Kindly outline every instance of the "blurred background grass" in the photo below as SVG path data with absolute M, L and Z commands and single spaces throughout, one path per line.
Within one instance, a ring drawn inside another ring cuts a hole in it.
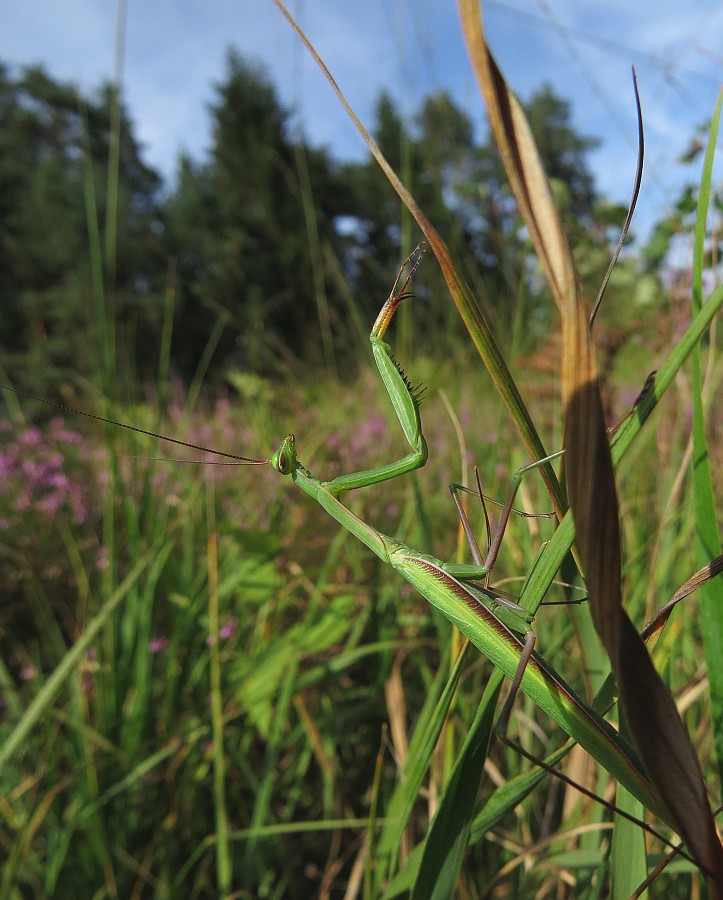
M 435 674 L 450 662 L 451 628 L 403 583 L 270 469 L 198 466 L 145 458 L 160 453 L 157 442 L 55 417 L 43 427 L 14 425 L 3 430 L 5 528 L 0 565 L 3 585 L 3 730 L 7 734 L 118 583 L 150 547 L 153 559 L 127 589 L 116 615 L 36 720 L 28 738 L 3 767 L 7 885 L 25 885 L 37 894 L 63 896 L 95 890 L 118 895 L 214 896 L 214 753 L 223 753 L 225 808 L 232 833 L 234 884 L 247 884 L 251 896 L 313 896 L 326 881 L 336 897 L 362 848 L 378 752 L 383 752 L 380 805 L 392 787 L 404 747 Z M 455 557 L 457 526 L 446 486 L 478 462 L 486 491 L 504 497 L 510 473 L 525 459 L 470 360 L 460 355 L 454 364 L 416 358 L 408 368 L 428 386 L 422 412 L 431 452 L 429 464 L 416 476 L 348 497 L 352 509 L 379 529 L 447 559 Z M 264 454 L 293 426 L 305 464 L 324 477 L 398 457 L 401 441 L 370 365 L 350 385 L 329 384 L 314 373 L 281 387 L 256 378 L 244 381 L 254 402 L 218 399 L 185 415 L 181 393 L 162 421 L 163 432 L 221 448 Z M 694 569 L 693 528 L 685 500 L 690 388 L 683 377 L 619 474 L 625 539 L 625 604 L 641 624 Z M 666 634 L 662 651 L 671 685 L 690 703 L 689 726 L 705 760 L 710 751 L 710 723 L 697 697 L 703 683 L 695 603 L 692 597 Z M 546 657 L 584 694 L 591 661 L 581 658 L 575 615 L 557 607 L 539 615 L 535 626 Z M 528 571 L 539 543 L 553 532 L 549 521 L 513 520 L 493 579 L 499 585 Z M 211 648 L 208 502 L 213 504 L 216 539 L 222 746 L 214 745 L 209 709 Z M 513 827 L 516 835 L 564 832 L 558 786 L 541 791 Z M 473 658 L 450 726 L 452 747 L 461 740 L 489 672 L 483 659 Z M 511 850 L 484 846 L 468 862 L 473 884 L 484 885 Z M 439 393 L 440 382 L 449 394 L 468 441 L 463 458 Z M 543 489 L 531 478 L 522 493 L 526 510 L 549 509 Z M 423 835 L 431 800 L 422 796 L 410 827 L 412 842 Z M 547 721 L 533 726 L 539 754 L 560 741 Z M 597 838 L 580 876 L 585 884 L 604 856 L 605 841 Z M 145 426 L 156 419 L 152 409 L 136 406 L 119 417 Z M 535 712 L 520 699 L 517 705 L 529 728 Z M 114 519 L 114 546 L 104 544 L 108 517 Z M 520 869 L 515 874 L 518 891 L 532 890 Z M 614 380 L 625 403 L 635 388 Z M 257 840 L 250 860 L 242 852 L 251 833 Z M 714 436 L 721 424 L 715 407 L 708 419 Z M 453 384 L 451 365 L 464 377 Z M 532 883 L 546 880 L 543 866 Z M 287 834 L 274 829 L 295 822 Z

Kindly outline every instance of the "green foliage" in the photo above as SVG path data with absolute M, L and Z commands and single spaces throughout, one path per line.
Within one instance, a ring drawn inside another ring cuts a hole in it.
M 13 79 L 4 68 L 0 70 L 0 194 L 0 330 L 5 337 L 0 361 L 7 372 L 21 373 L 24 386 L 52 393 L 53 369 L 72 370 L 77 378 L 92 373 L 96 366 L 86 309 L 91 289 L 84 186 L 84 159 L 87 154 L 94 173 L 95 208 L 102 234 L 105 230 L 106 191 L 103 178 L 109 155 L 111 87 L 102 88 L 96 100 L 80 98 L 72 86 L 55 83 L 40 68 L 32 68 Z M 144 165 L 123 111 L 121 134 L 121 172 L 114 288 L 115 315 L 128 350 L 141 356 L 149 350 L 143 336 L 157 314 L 165 263 L 157 249 L 155 236 L 161 221 L 158 176 Z
M 368 897 L 448 894 L 484 895 L 501 877 L 511 896 L 559 894 L 562 871 L 574 897 L 603 896 L 609 868 L 640 866 L 638 841 L 608 846 L 603 812 L 525 766 L 511 750 L 493 746 L 494 778 L 510 773 L 498 789 L 479 770 L 489 730 L 478 699 L 495 688 L 484 659 L 458 650 L 451 627 L 305 498 L 294 497 L 272 472 L 158 462 L 158 442 L 81 422 L 30 428 L 18 420 L 0 430 L 0 573 L 5 591 L 0 620 L 0 840 L 5 855 L 0 896 L 218 896 L 222 885 L 256 897 L 340 896 L 359 877 Z M 164 411 L 143 403 L 112 411 L 114 418 L 219 449 L 262 456 L 292 427 L 304 438 L 304 464 L 327 478 L 399 457 L 379 387 L 365 368 L 352 389 L 297 363 L 322 332 L 318 282 L 329 287 L 336 352 L 350 370 L 359 353 L 343 355 L 385 295 L 405 231 L 405 219 L 371 164 L 341 165 L 295 140 L 266 76 L 231 55 L 211 112 L 216 128 L 209 160 L 181 160 L 177 186 L 161 204 L 156 176 L 144 168 L 124 115 L 114 295 L 121 339 L 144 373 L 152 371 L 162 337 L 161 295 L 169 259 L 175 261 L 173 367 L 188 382 L 218 340 L 217 367 L 231 369 L 233 401 L 158 383 Z M 84 305 L 92 291 L 80 159 L 90 146 L 99 221 L 104 225 L 110 93 L 78 114 L 76 93 L 30 71 L 14 81 L 3 71 L 0 143 L 0 257 L 2 333 L 19 335 L 0 360 L 25 386 L 43 390 L 51 359 L 70 380 L 95 369 Z M 447 239 L 502 330 L 531 342 L 546 327 L 545 301 L 494 153 L 474 143 L 469 120 L 446 96 L 426 98 L 411 125 L 405 125 L 388 96 L 379 99 L 376 136 Z M 352 510 L 385 532 L 452 559 L 457 521 L 443 486 L 477 461 L 485 489 L 500 497 L 521 459 L 511 427 L 451 327 L 448 346 L 438 332 L 450 318 L 434 273 L 422 284 L 412 314 L 438 346 L 427 356 L 421 338 L 399 355 L 428 389 L 423 412 L 431 459 L 419 476 L 346 498 Z M 691 522 L 682 499 L 691 388 L 681 377 L 619 475 L 627 546 L 625 578 L 630 611 L 641 622 L 695 569 Z M 582 277 L 594 285 L 607 264 L 607 244 L 623 213 L 597 197 L 583 161 L 590 144 L 571 129 L 568 106 L 544 89 L 527 107 L 563 207 L 572 215 Z M 650 297 L 664 306 L 656 268 L 630 257 L 617 268 L 602 315 L 623 323 L 649 354 L 676 341 L 681 318 L 653 315 Z M 589 670 L 599 678 L 599 649 L 578 614 L 546 609 L 536 621 L 541 647 L 579 689 Z M 700 675 L 693 600 L 662 644 L 674 688 L 685 689 Z M 530 571 L 551 524 L 518 521 L 503 549 L 495 581 Z M 613 407 L 622 414 L 634 399 L 648 367 L 615 346 L 609 371 Z M 520 699 L 519 716 L 538 755 L 557 749 L 561 740 L 544 716 Z M 525 385 L 544 422 L 551 399 L 539 358 Z M 689 896 L 697 876 L 682 865 L 665 880 L 665 897 Z M 466 445 L 450 452 L 448 416 L 436 391 L 449 392 Z M 321 252 L 311 263 L 312 233 L 299 153 L 306 161 Z M 706 754 L 710 722 L 697 706 L 687 714 Z M 529 510 L 548 507 L 534 478 L 524 501 Z M 722 441 L 708 441 L 711 472 L 722 471 Z M 714 437 L 722 424 L 704 391 L 705 412 Z M 257 373 L 263 369 L 288 377 L 283 389 Z M 594 830 L 571 850 L 571 829 Z M 711 355 L 712 384 L 721 375 Z
M 410 816 L 406 826 L 418 841 L 426 832 L 429 728 L 444 726 L 452 755 L 464 742 L 490 671 L 468 652 L 447 686 L 448 626 L 353 541 L 329 526 L 325 513 L 310 502 L 293 498 L 272 471 L 200 467 L 135 458 L 160 455 L 157 443 L 114 433 L 107 451 L 95 431 L 96 459 L 92 464 L 70 444 L 63 454 L 68 482 L 86 484 L 91 469 L 106 470 L 106 452 L 117 456 L 121 475 L 114 488 L 112 509 L 119 532 L 118 580 L 151 549 L 153 555 L 123 594 L 112 624 L 94 639 L 61 683 L 56 698 L 0 772 L 4 795 L 13 794 L 2 830 L 4 844 L 15 842 L 14 883 L 33 885 L 37 896 L 77 896 L 111 882 L 117 894 L 214 896 L 215 803 L 212 788 L 214 757 L 210 713 L 208 523 L 203 504 L 204 480 L 213 476 L 218 558 L 218 608 L 227 818 L 234 885 L 246 884 L 252 895 L 311 896 L 330 867 L 329 852 L 339 866 L 335 885 L 346 879 L 376 791 L 379 818 L 404 805 Z M 98 567 L 103 507 L 97 498 L 83 523 L 64 516 L 65 548 L 49 546 L 58 525 L 38 507 L 4 531 L 6 585 L 14 572 L 38 573 L 45 558 L 65 567 L 69 590 L 59 595 L 59 579 L 21 579 L 15 617 L 5 616 L 2 743 L 109 595 Z M 220 447 L 259 451 L 291 425 L 306 438 L 304 463 L 327 476 L 388 460 L 397 453 L 395 430 L 384 425 L 384 400 L 371 372 L 350 392 L 308 377 L 267 406 L 263 384 L 245 385 L 250 402 L 184 412 L 181 396 L 161 431 Z M 680 396 L 663 411 L 657 430 L 622 471 L 632 554 L 626 577 L 633 606 L 643 604 L 652 559 L 657 573 L 654 606 L 669 595 L 694 567 L 683 510 L 666 526 L 665 498 L 676 477 L 681 451 L 676 413 L 685 403 L 683 383 Z M 491 831 L 524 857 L 533 842 L 525 833 L 559 835 L 544 854 L 576 880 L 578 897 L 603 861 L 604 843 L 599 836 L 575 857 L 565 845 L 564 827 L 595 820 L 590 813 L 565 813 L 559 787 L 553 782 L 526 799 L 522 819 L 500 800 L 484 805 L 493 788 L 485 778 L 474 816 L 486 825 L 472 828 L 464 869 L 473 892 L 481 893 L 512 853 L 481 837 Z M 422 410 L 431 441 L 430 462 L 419 475 L 424 517 L 434 523 L 435 553 L 453 556 L 454 511 L 439 486 L 454 477 L 460 462 L 443 453 L 449 424 L 434 387 L 452 379 L 441 369 Z M 509 471 L 519 464 L 509 432 L 485 433 L 472 423 L 496 421 L 495 409 L 474 377 L 451 398 L 469 435 L 471 456 L 484 465 L 483 480 L 493 494 L 502 495 Z M 387 531 L 423 547 L 417 494 L 407 482 L 349 496 L 355 512 Z M 541 613 L 536 624 L 547 656 L 556 644 L 567 676 L 578 684 L 584 664 L 563 610 Z M 529 568 L 538 540 L 524 523 L 515 522 L 495 580 Z M 374 789 L 376 761 L 387 719 L 409 736 L 410 752 L 405 778 L 398 778 L 395 758 L 385 753 L 379 785 Z M 698 661 L 693 641 L 666 645 L 675 656 L 677 685 L 694 677 Z M 519 895 L 545 885 L 545 865 L 526 872 L 519 866 L 504 881 Z M 537 719 L 535 751 L 552 750 L 560 739 L 544 717 Z M 154 412 L 138 406 L 120 417 L 144 426 L 154 421 Z M 511 773 L 521 766 L 514 754 L 496 747 L 493 759 Z M 378 854 L 398 846 L 405 828 L 389 828 Z M 433 704 L 444 695 L 446 711 L 438 721 L 432 717 Z M 402 675 L 402 695 L 384 693 Z M 21 433 L 9 430 L 6 440 L 26 446 Z M 244 867 L 249 837 L 254 836 L 256 851 Z M 528 500 L 532 510 L 545 506 L 542 496 Z M 673 879 L 668 877 L 665 896 L 676 896 Z M 30 850 L 21 852 L 21 835 L 28 835 Z M 128 861 L 145 860 L 145 875 Z M 640 482 L 639 471 L 651 473 L 651 484 Z M 76 566 L 85 546 L 96 549 Z M 425 361 L 417 358 L 414 371 L 425 372 Z M 42 761 L 33 748 L 50 747 Z M 460 358 L 451 368 L 471 371 Z M 43 762 L 41 780 L 29 777 Z M 520 715 L 534 713 L 520 700 Z

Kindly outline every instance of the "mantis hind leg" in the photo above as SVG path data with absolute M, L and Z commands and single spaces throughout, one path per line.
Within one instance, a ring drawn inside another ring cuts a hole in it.
M 445 571 L 456 577 L 467 578 L 481 578 L 488 574 L 494 567 L 509 519 L 512 513 L 526 517 L 541 518 L 551 518 L 555 513 L 531 514 L 515 508 L 514 503 L 522 479 L 526 473 L 564 454 L 565 450 L 560 450 L 543 458 L 518 469 L 512 479 L 509 492 L 493 535 L 491 534 L 485 501 L 478 478 L 477 492 L 458 484 L 450 484 L 449 489 L 454 501 L 474 559 L 474 565 L 456 564 L 445 564 Z M 459 491 L 469 491 L 478 495 L 482 504 L 488 531 L 488 551 L 484 559 L 459 496 Z
M 477 474 L 477 490 L 483 508 L 488 538 L 488 552 L 484 560 L 465 510 L 459 497 L 459 490 L 468 490 L 457 484 L 450 485 L 450 490 L 476 566 L 461 567 L 445 565 L 446 570 L 461 577 L 479 577 L 487 578 L 496 561 L 509 518 L 513 511 L 518 514 L 529 515 L 513 508 L 514 501 L 523 477 L 525 473 L 561 455 L 565 451 L 559 451 L 545 458 L 523 467 L 517 471 L 513 477 L 509 493 L 501 514 L 494 536 L 492 536 L 484 497 Z M 498 734 L 503 737 L 506 733 L 511 713 L 525 670 L 534 650 L 536 635 L 532 629 L 528 629 L 525 633 L 520 657 L 497 727 Z M 477 574 L 469 573 L 476 568 Z
M 512 708 L 516 699 L 525 670 L 533 652 L 536 640 L 536 635 L 534 631 L 530 629 L 525 638 L 519 662 L 510 686 L 509 692 L 505 702 L 497 724 L 497 731 L 498 735 L 502 736 L 506 735 L 507 729 Z

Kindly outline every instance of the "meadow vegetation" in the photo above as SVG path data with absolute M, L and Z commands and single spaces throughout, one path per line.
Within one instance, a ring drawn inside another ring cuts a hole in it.
M 272 469 L 211 465 L 207 456 L 3 391 L 6 408 L 0 427 L 0 793 L 0 897 L 408 897 L 409 885 L 393 883 L 423 842 L 491 674 L 488 662 L 461 642 L 452 625 Z M 406 448 L 371 361 L 366 334 L 394 279 L 408 223 L 370 165 L 348 166 L 286 138 L 282 111 L 261 75 L 231 55 L 227 83 L 217 86 L 218 146 L 204 163 L 182 160 L 177 187 L 162 200 L 154 173 L 141 166 L 130 123 L 124 121 L 119 179 L 104 181 L 98 214 L 114 260 L 94 241 L 39 231 L 47 209 L 0 220 L 0 230 L 23 236 L 3 298 L 2 380 L 78 409 L 229 453 L 266 457 L 293 430 L 304 466 L 325 479 L 399 458 Z M 486 493 L 504 499 L 512 474 L 529 457 L 460 326 L 435 262 L 427 259 L 389 340 L 412 383 L 423 385 L 422 420 L 430 451 L 428 465 L 413 475 L 344 498 L 355 513 L 381 531 L 444 559 L 469 559 L 446 485 L 472 482 L 475 464 Z M 490 144 L 474 147 L 463 114 L 439 96 L 424 103 L 413 132 L 407 133 L 389 98 L 380 98 L 377 135 L 389 150 L 408 141 L 411 191 L 436 149 L 439 178 L 452 158 L 465 183 L 428 185 L 417 199 L 444 234 L 499 333 L 509 366 L 550 450 L 561 446 L 557 320 Z M 504 781 L 531 766 L 498 742 L 492 747 L 469 832 L 457 896 L 604 896 L 614 859 L 609 811 L 550 777 L 495 823 L 484 821 L 485 802 Z M 623 594 L 629 615 L 641 626 L 697 568 L 691 500 L 691 422 L 696 383 L 684 368 L 617 471 L 624 547 Z M 690 269 L 671 269 L 670 243 L 690 241 L 695 222 L 687 193 L 644 248 L 627 251 L 615 272 L 597 324 L 608 425 L 622 418 L 690 321 Z M 596 194 L 583 159 L 592 142 L 573 133 L 564 102 L 544 88 L 532 106 L 545 123 L 563 125 L 573 167 L 556 171 L 557 195 L 588 296 L 595 295 L 621 215 Z M 713 742 L 721 726 L 711 721 L 696 596 L 683 602 L 654 655 L 679 704 L 714 797 L 720 794 Z M 535 622 L 540 652 L 583 696 L 591 696 L 609 670 L 584 606 L 542 608 Z M 58 176 L 59 203 L 78 217 L 112 137 L 113 91 L 90 106 L 82 167 L 46 152 L 46 179 Z M 492 581 L 515 593 L 556 526 L 548 519 L 513 519 Z M 422 783 L 397 831 L 383 831 L 396 803 L 457 662 L 460 682 Z M 723 472 L 723 413 L 714 399 L 722 376 L 715 325 L 703 348 L 705 423 L 711 472 Z M 71 119 L 75 95 L 36 71 L 12 82 L 18 101 L 5 123 L 20 142 L 24 91 Z M 545 756 L 564 742 L 560 730 L 520 695 L 512 729 L 537 756 Z M 678 860 L 650 895 L 687 898 L 702 880 L 693 865 Z M 612 798 L 608 775 L 574 750 L 563 763 L 569 776 Z M 524 481 L 519 504 L 532 513 L 552 509 L 541 479 L 534 473 Z M 717 233 L 709 230 L 705 257 L 708 294 L 718 278 Z M 87 300 L 98 314 L 97 271 L 103 271 L 104 324 L 85 325 Z M 31 186 L 15 153 L 18 210 Z M 259 188 L 254 206 L 234 181 Z M 355 230 L 334 230 L 342 216 L 354 218 Z M 648 848 L 653 863 L 665 852 L 653 839 Z M 569 558 L 560 579 L 577 579 Z M 120 215 L 103 220 L 115 196 Z M 272 148 L 284 164 L 268 168 Z M 492 210 L 499 229 L 482 224 Z M 470 502 L 481 535 L 481 511 Z

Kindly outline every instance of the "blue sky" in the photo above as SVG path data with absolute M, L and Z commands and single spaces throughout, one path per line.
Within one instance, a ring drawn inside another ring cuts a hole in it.
M 636 126 L 630 72 L 632 62 L 637 68 L 646 126 L 646 168 L 637 221 L 638 229 L 665 214 L 684 178 L 692 174 L 677 164 L 699 124 L 711 116 L 723 73 L 723 5 L 717 0 L 688 0 L 685 4 L 660 0 L 512 0 L 508 2 L 483 2 L 488 39 L 510 84 L 524 100 L 546 80 L 572 104 L 573 124 L 582 133 L 605 141 L 590 160 L 599 188 L 612 199 L 627 203 L 635 167 Z M 361 158 L 365 148 L 329 88 L 271 0 L 159 0 L 147 3 L 129 1 L 127 8 L 123 70 L 125 99 L 147 162 L 172 180 L 178 154 L 182 149 L 201 159 L 210 139 L 207 105 L 213 98 L 213 83 L 223 78 L 225 51 L 231 45 L 264 66 L 310 142 L 327 145 L 339 158 Z M 412 114 L 426 94 L 445 88 L 483 130 L 485 116 L 463 43 L 456 6 L 452 0 L 289 0 L 290 11 L 299 19 L 362 120 L 371 124 L 374 101 L 382 87 L 392 93 L 403 113 Z M 41 62 L 51 75 L 91 90 L 113 74 L 117 29 L 115 4 L 96 0 L 25 0 L 5 6 L 0 37 L 0 60 L 14 67 Z

